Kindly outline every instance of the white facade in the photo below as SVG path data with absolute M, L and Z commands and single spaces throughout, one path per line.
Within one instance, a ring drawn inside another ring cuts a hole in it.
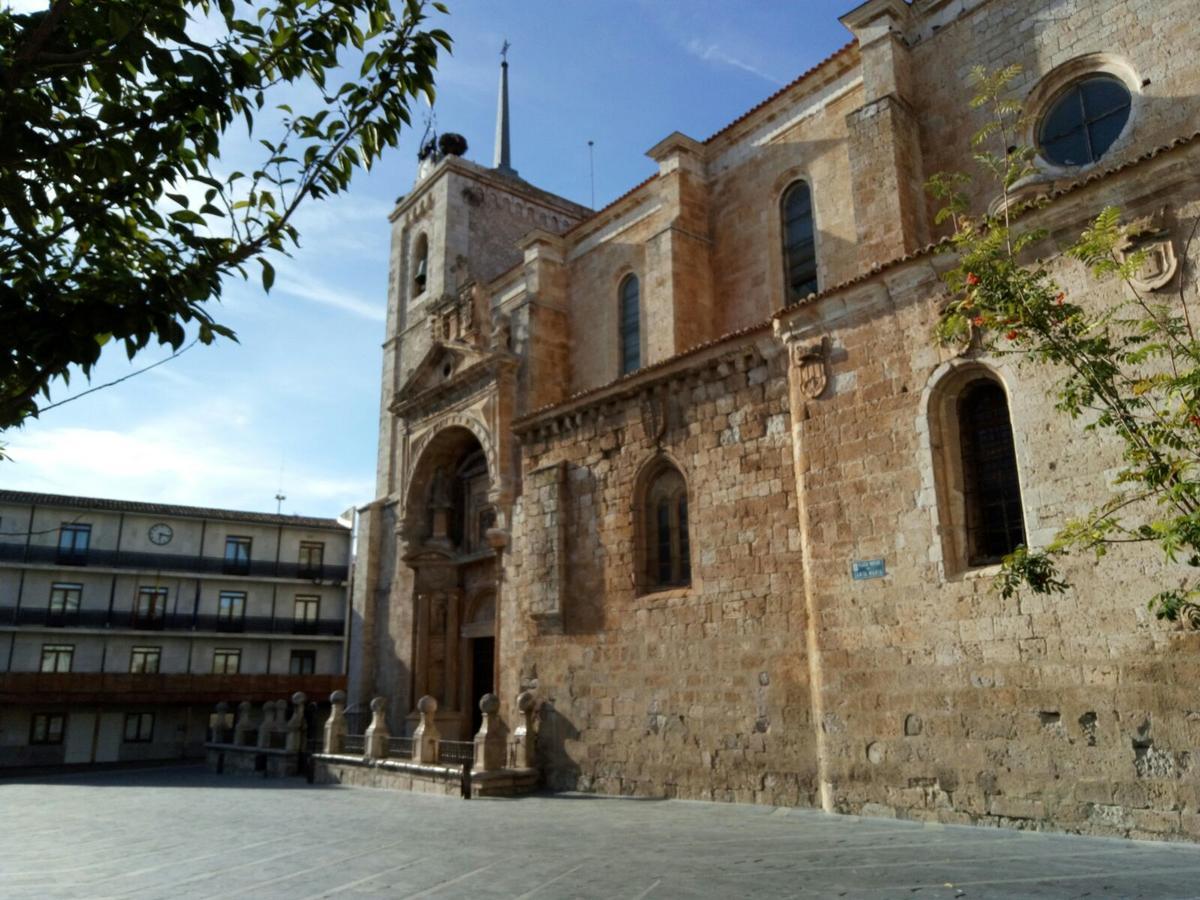
M 0 767 L 119 761 L 190 756 L 200 752 L 213 703 L 280 699 L 300 690 L 319 703 L 343 683 L 351 530 L 337 520 L 0 491 Z

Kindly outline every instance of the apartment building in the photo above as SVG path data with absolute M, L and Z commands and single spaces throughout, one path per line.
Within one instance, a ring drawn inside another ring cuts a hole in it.
M 340 520 L 0 490 L 0 768 L 177 758 L 201 755 L 214 703 L 275 700 L 301 690 L 318 703 L 343 684 L 351 529 Z

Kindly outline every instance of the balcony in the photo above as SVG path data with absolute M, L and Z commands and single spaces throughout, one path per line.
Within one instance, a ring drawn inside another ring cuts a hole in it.
M 193 615 L 189 613 L 168 613 L 152 618 L 137 615 L 128 611 L 91 610 L 87 609 L 63 613 L 51 613 L 46 607 L 24 607 L 0 606 L 0 626 L 74 627 L 100 629 L 113 628 L 146 631 L 192 631 L 255 634 L 343 636 L 345 623 L 341 620 L 297 621 L 289 618 L 247 617 L 232 619 L 215 615 Z
M 346 680 L 344 675 L 236 675 L 178 674 L 74 673 L 22 673 L 0 673 L 0 704 L 72 704 L 95 703 L 149 704 L 182 703 L 214 704 L 221 701 L 232 702 L 274 700 L 302 690 L 313 701 L 325 701 L 333 690 L 345 689 Z
M 0 562 L 121 568 L 156 571 L 174 571 L 198 574 L 238 575 L 253 578 L 281 578 L 308 582 L 343 583 L 348 575 L 348 567 L 329 565 L 313 566 L 307 563 L 276 562 L 271 560 L 228 560 L 223 557 L 205 557 L 177 554 L 90 549 L 85 553 L 65 553 L 57 547 L 7 542 L 0 544 Z

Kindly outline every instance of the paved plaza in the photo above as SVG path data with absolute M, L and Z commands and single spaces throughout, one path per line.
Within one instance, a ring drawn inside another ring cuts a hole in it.
M 822 815 L 815 811 L 706 803 L 558 796 L 473 801 L 373 790 L 211 775 L 197 767 L 52 776 L 0 782 L 0 898 L 318 898 L 322 897 L 625 898 L 845 897 L 850 898 L 1200 898 L 1200 847 L 1136 842 Z

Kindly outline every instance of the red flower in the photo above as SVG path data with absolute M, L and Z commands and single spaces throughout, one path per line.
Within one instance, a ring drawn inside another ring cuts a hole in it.
M 1195 427 L 1200 427 L 1200 415 L 1192 414 L 1194 415 L 1189 416 L 1189 420 Z
M 967 285 L 971 286 L 975 286 L 979 284 L 980 280 L 979 276 L 972 272 L 968 272 L 966 276 L 966 281 Z
M 1059 292 L 1056 297 L 1056 303 L 1061 306 L 1064 301 L 1065 297 L 1065 292 Z
M 978 327 L 982 327 L 984 323 L 984 320 L 982 316 L 976 316 L 971 320 L 974 325 Z
M 1006 336 L 1009 341 L 1013 341 L 1017 338 L 1018 334 L 1017 330 L 1013 329 L 1008 332 Z

